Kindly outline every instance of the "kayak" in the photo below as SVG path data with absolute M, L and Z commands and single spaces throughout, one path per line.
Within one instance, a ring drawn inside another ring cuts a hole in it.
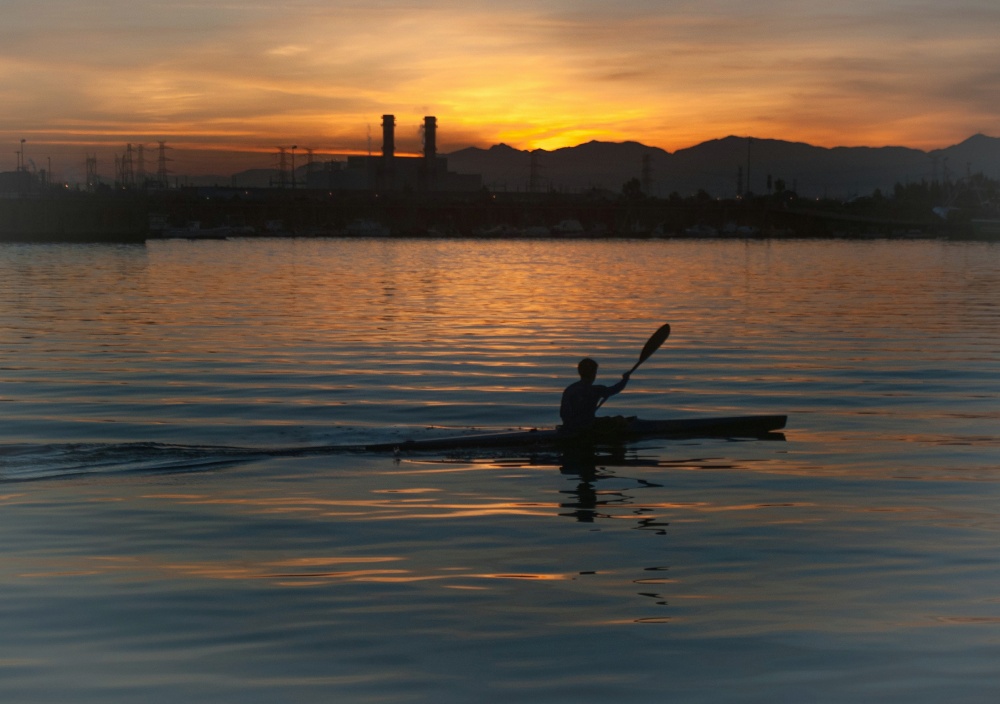
M 635 418 L 622 418 L 599 429 L 580 432 L 566 431 L 558 427 L 445 437 L 372 444 L 364 446 L 365 451 L 393 451 L 452 450 L 474 448 L 533 447 L 543 446 L 553 447 L 595 444 L 617 444 L 649 438 L 696 438 L 717 437 L 740 438 L 764 438 L 785 427 L 787 415 L 755 415 L 745 416 L 647 420 Z

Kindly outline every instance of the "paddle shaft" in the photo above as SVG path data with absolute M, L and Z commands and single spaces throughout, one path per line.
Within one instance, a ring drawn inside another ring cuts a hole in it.
M 637 368 L 657 351 L 670 334 L 670 324 L 664 324 L 651 336 L 644 346 L 635 365 L 625 374 L 629 377 Z M 606 400 L 606 398 L 602 398 L 596 408 L 600 408 Z

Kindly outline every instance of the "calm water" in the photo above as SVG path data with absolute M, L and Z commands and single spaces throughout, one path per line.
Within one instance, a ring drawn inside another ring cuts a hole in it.
M 894 242 L 232 240 L 151 242 L 144 246 L 0 245 L 0 700 L 15 702 L 421 702 L 425 701 L 992 702 L 1000 685 L 1000 248 L 984 243 Z M 581 355 L 596 357 L 608 381 L 631 366 L 648 335 L 668 321 L 674 334 L 605 410 L 653 418 L 787 412 L 786 441 L 651 440 L 617 454 L 571 461 L 555 453 L 377 454 L 323 452 L 333 445 L 555 424 L 559 397 Z

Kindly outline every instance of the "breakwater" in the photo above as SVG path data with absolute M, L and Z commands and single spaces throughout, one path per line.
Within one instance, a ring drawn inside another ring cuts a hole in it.
M 771 198 L 722 200 L 705 197 L 658 199 L 596 191 L 579 194 L 549 193 L 421 193 L 409 192 L 369 193 L 282 189 L 186 188 L 147 192 L 74 193 L 0 200 L 0 241 L 142 241 L 148 237 L 261 236 L 314 236 L 609 237 L 864 238 L 881 237 L 947 237 L 963 239 L 976 237 L 970 218 L 944 221 L 927 211 L 927 215 L 880 210 L 864 210 L 850 204 Z
M 18 198 L 0 199 L 0 241 L 53 242 L 130 241 L 143 241 L 148 235 L 149 223 L 147 202 L 129 195 L 96 195 L 80 193 Z
M 643 197 L 635 198 L 599 191 L 587 193 L 435 193 L 359 193 L 229 188 L 225 189 L 185 189 L 157 194 L 149 199 L 149 207 L 161 229 L 186 229 L 189 223 L 199 223 L 202 229 L 232 228 L 238 234 L 321 236 L 388 234 L 394 236 L 438 236 L 523 237 L 552 236 L 577 237 L 821 237 L 962 236 L 972 229 L 937 219 L 928 211 L 926 217 L 888 212 L 862 212 L 834 202 L 808 203 L 770 198 L 743 200 L 721 200 L 704 197 L 660 199 Z

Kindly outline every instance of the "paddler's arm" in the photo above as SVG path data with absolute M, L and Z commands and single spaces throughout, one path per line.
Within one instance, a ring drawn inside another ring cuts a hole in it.
M 615 384 L 609 387 L 605 387 L 605 391 L 603 397 L 605 400 L 610 397 L 624 390 L 630 378 L 630 373 L 628 372 L 623 374 L 621 380 Z

